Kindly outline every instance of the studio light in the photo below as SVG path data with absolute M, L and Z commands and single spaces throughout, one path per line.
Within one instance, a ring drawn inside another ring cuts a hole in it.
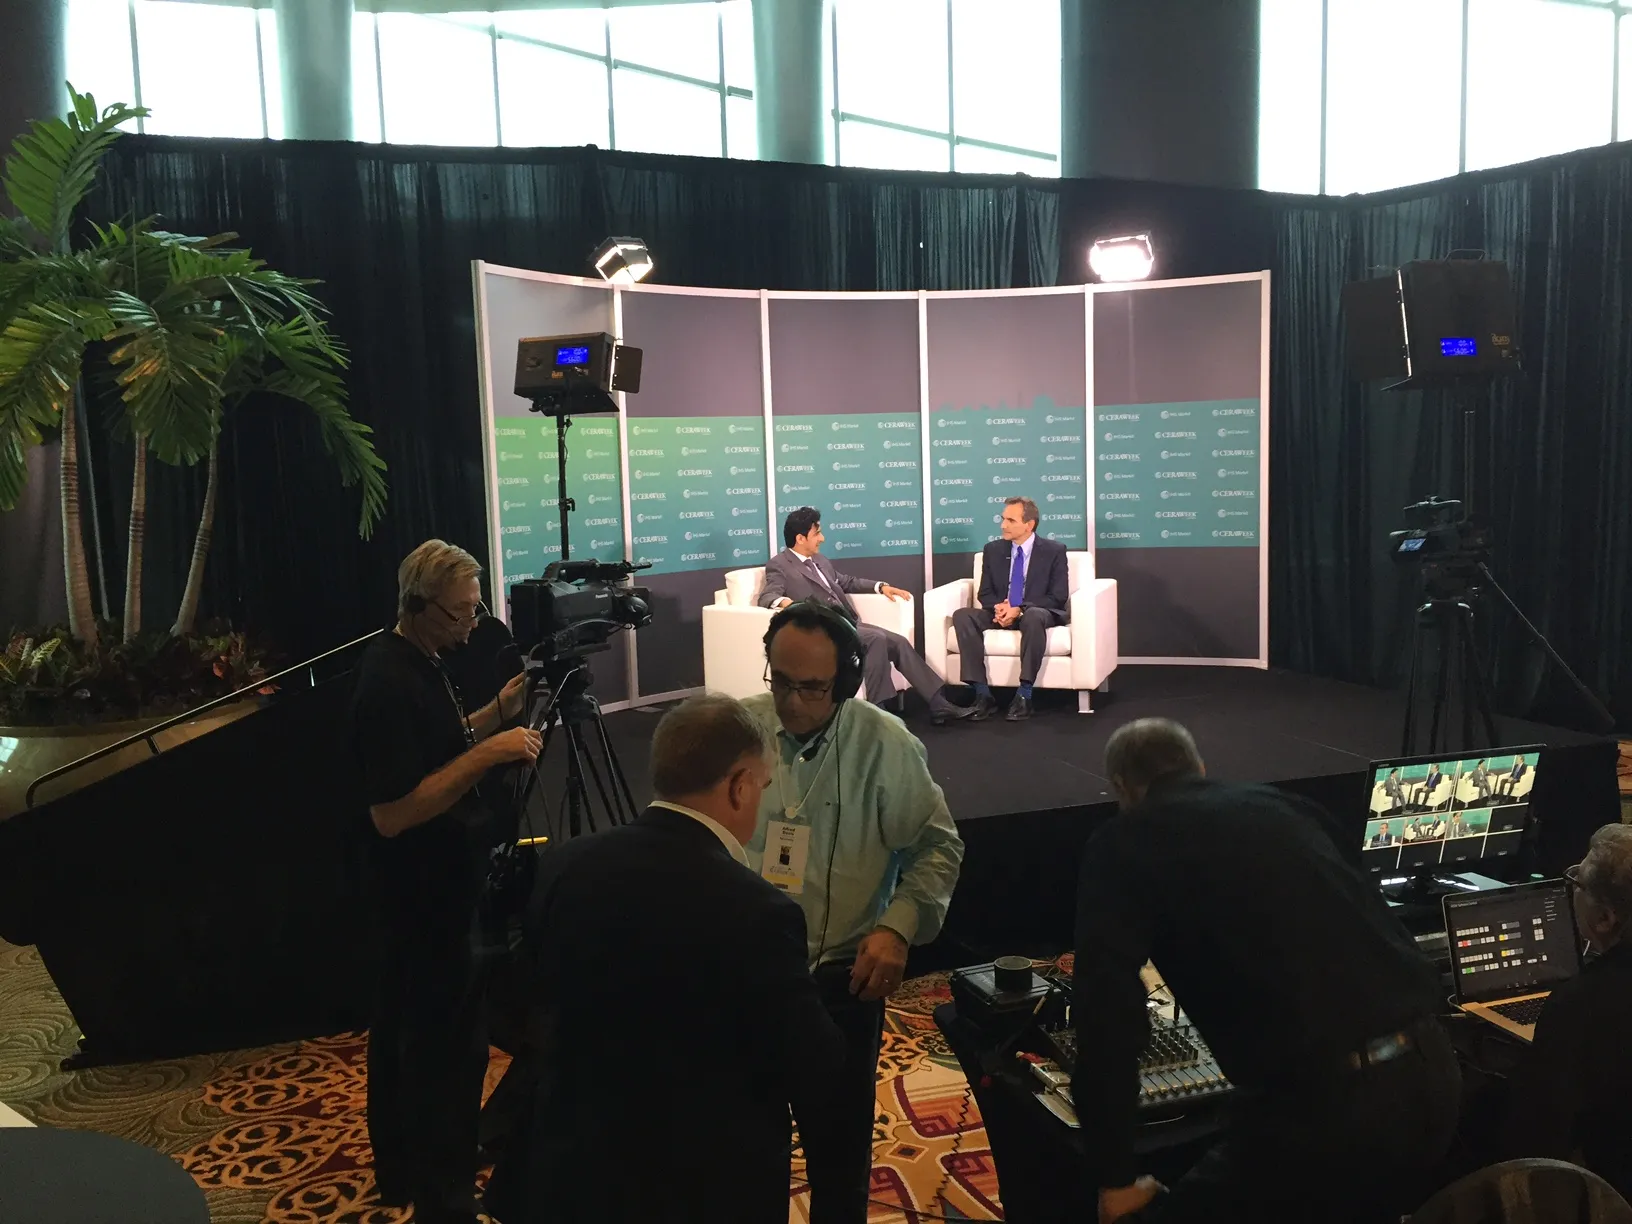
M 1153 247 L 1148 233 L 1095 240 L 1090 250 L 1088 260 L 1090 268 L 1102 282 L 1123 282 L 1145 279 L 1150 276 L 1154 262 Z
M 595 269 L 604 280 L 617 284 L 632 284 L 646 278 L 653 269 L 654 263 L 644 241 L 637 237 L 614 237 L 604 240 L 592 255 Z

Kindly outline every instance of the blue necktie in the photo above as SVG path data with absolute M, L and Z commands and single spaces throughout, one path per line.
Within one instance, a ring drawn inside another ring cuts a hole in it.
M 1011 556 L 1011 568 L 1007 601 L 1011 606 L 1018 607 L 1023 604 L 1024 582 L 1024 565 L 1025 555 L 1021 548 L 1014 546 Z

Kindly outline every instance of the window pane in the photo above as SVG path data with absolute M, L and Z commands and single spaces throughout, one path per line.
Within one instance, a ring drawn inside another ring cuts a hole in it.
M 263 132 L 260 75 L 256 49 L 256 16 L 252 9 L 159 0 L 136 0 L 137 42 L 144 104 L 154 113 L 145 121 L 145 132 L 181 135 L 262 138 Z
M 947 171 L 950 167 L 948 139 L 894 130 L 852 120 L 841 123 L 839 150 L 841 164 L 845 166 L 889 169 Z
M 934 130 L 947 130 L 948 120 L 947 0 L 836 0 L 838 103 L 843 112 Z M 845 164 L 855 164 L 845 155 Z
M 953 119 L 957 134 L 1057 154 L 1060 138 L 1061 8 L 1058 0 L 953 0 Z M 1015 65 L 1018 71 L 993 72 L 996 63 Z
M 482 28 L 440 17 L 387 13 L 377 15 L 384 100 L 384 137 L 391 143 L 465 145 L 494 145 L 497 138 L 491 42 L 482 16 Z
M 727 98 L 728 151 L 726 156 L 742 159 L 758 159 L 757 123 L 757 108 L 754 99 L 731 96 Z
M 257 9 L 261 41 L 262 80 L 266 109 L 267 136 L 272 139 L 282 139 L 285 135 L 282 92 L 280 53 L 275 12 L 272 8 Z
M 609 11 L 613 55 L 618 61 L 658 68 L 703 80 L 717 81 L 720 73 L 718 10 L 713 3 L 618 8 Z
M 1261 0 L 1260 32 L 1261 38 L 1259 117 L 1258 186 L 1265 190 L 1314 194 L 1320 190 L 1321 5 L 1304 0 Z
M 1621 140 L 1632 139 L 1632 19 L 1622 17 L 1619 21 L 1620 59 L 1619 111 L 1618 135 Z
M 1469 52 L 1467 170 L 1510 164 L 1608 141 L 1611 134 L 1614 14 L 1580 5 L 1519 0 L 1473 0 L 1469 20 Z
M 605 55 L 606 25 L 604 12 L 596 9 L 578 9 L 535 13 L 501 13 L 494 16 L 499 35 L 513 34 L 601 55 Z
M 352 41 L 352 87 L 353 139 L 362 142 L 378 142 L 382 141 L 375 17 L 367 13 L 355 13 L 353 18 Z
M 504 144 L 511 146 L 570 146 L 591 144 L 610 149 L 606 61 L 591 59 L 501 37 L 498 44 L 500 101 Z
M 717 157 L 722 156 L 720 97 L 719 91 L 674 81 L 622 67 L 613 72 L 615 137 L 617 149 Z
M 723 15 L 726 80 L 728 85 L 751 90 L 755 87 L 755 59 L 751 0 L 730 0 L 719 5 Z
M 1460 149 L 1461 0 L 1329 0 L 1326 192 L 1334 195 L 1373 191 L 1457 174 Z M 1399 37 L 1402 29 L 1411 29 L 1410 38 Z
M 1036 177 L 1059 177 L 1059 163 L 1054 160 L 961 144 L 954 147 L 954 167 L 957 171 L 967 173 L 1011 174 L 1022 173 Z
M 134 71 L 127 0 L 70 0 L 66 41 L 68 80 L 79 90 L 93 95 L 100 109 L 117 102 L 135 105 Z M 136 124 L 130 123 L 126 130 L 135 130 Z

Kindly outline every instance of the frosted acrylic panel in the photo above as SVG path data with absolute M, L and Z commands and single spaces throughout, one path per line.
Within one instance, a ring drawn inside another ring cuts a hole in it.
M 1469 171 L 1510 164 L 1606 142 L 1611 138 L 1615 17 L 1611 12 L 1568 3 L 1540 3 L 1535 0 L 1470 0 L 1467 167 Z
M 364 142 L 382 141 L 375 18 L 373 14 L 356 13 L 353 18 L 352 41 L 352 100 L 354 140 Z
M 1061 14 L 1060 0 L 952 0 L 953 28 L 953 119 L 956 134 L 1056 154 L 1060 144 Z M 860 111 L 846 100 L 845 110 Z
M 1329 0 L 1326 192 L 1335 195 L 1373 191 L 1451 176 L 1459 170 L 1462 0 Z
M 721 97 L 717 88 L 711 89 L 674 81 L 629 69 L 615 69 L 613 75 L 616 147 L 622 150 L 721 157 Z
M 732 96 L 727 98 L 727 134 L 728 140 L 727 157 L 752 160 L 758 158 L 757 121 L 757 107 L 754 99 Z
M 137 45 L 144 105 L 153 112 L 144 123 L 145 132 L 192 136 L 262 138 L 263 130 L 259 66 L 256 47 L 256 17 L 253 9 L 160 0 L 136 0 Z
M 950 169 L 949 143 L 947 139 L 900 131 L 854 121 L 846 121 L 841 125 L 839 151 L 840 161 L 843 166 L 906 170 L 928 170 L 945 172 Z
M 258 9 L 261 41 L 262 83 L 266 107 L 266 135 L 272 139 L 281 139 L 285 137 L 279 40 L 275 11 L 270 8 Z
M 1264 190 L 1314 194 L 1320 190 L 1322 7 L 1318 0 L 1261 0 L 1261 35 L 1258 184 Z
M 591 144 L 610 149 L 606 63 L 501 36 L 498 43 L 499 92 L 503 141 L 506 146 L 573 146 Z
M 485 14 L 479 22 L 399 13 L 384 13 L 377 15 L 384 103 L 384 138 L 393 144 L 494 145 L 497 139 L 491 39 L 487 31 Z
M 498 35 L 510 34 L 601 55 L 605 53 L 606 31 L 605 15 L 600 9 L 585 8 L 533 13 L 496 13 L 494 19 Z
M 731 86 L 751 90 L 755 87 L 755 59 L 751 0 L 731 0 L 719 6 L 723 20 L 726 83 Z
M 134 67 L 130 29 L 128 0 L 71 0 L 68 10 L 66 49 L 68 79 L 79 91 L 93 94 L 99 109 L 119 101 L 133 106 L 135 100 Z M 126 130 L 136 130 L 135 121 L 127 125 Z
M 947 130 L 949 79 L 947 47 L 947 0 L 836 0 L 838 105 L 844 112 L 932 130 Z
M 639 64 L 703 80 L 717 81 L 720 73 L 719 46 L 719 16 L 715 3 L 640 6 L 609 10 L 613 57 L 618 61 Z
M 967 145 L 957 145 L 954 149 L 954 169 L 963 173 L 1006 174 L 1022 173 L 1035 177 L 1059 177 L 1059 161 Z

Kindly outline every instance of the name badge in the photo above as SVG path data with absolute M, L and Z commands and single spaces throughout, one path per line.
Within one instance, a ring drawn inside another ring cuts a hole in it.
M 771 822 L 767 825 L 762 864 L 762 877 L 779 889 L 792 894 L 801 894 L 803 890 L 811 829 L 808 824 L 793 824 L 785 822 Z

